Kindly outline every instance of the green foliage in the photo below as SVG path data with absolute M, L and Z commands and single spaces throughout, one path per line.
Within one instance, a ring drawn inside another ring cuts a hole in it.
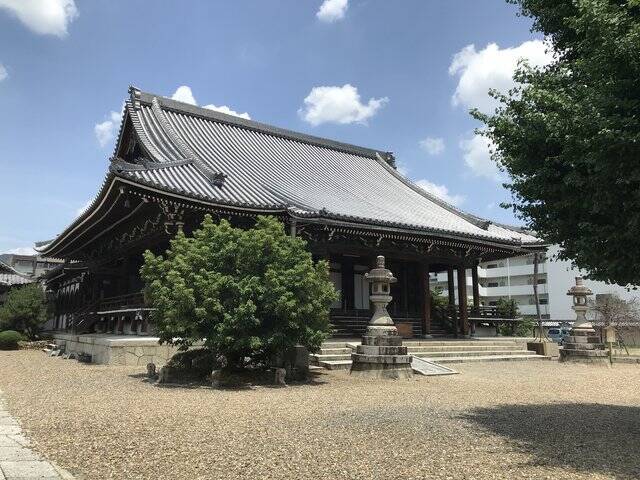
M 431 298 L 431 318 L 441 325 L 447 333 L 451 334 L 455 333 L 456 329 L 457 307 L 449 305 L 448 296 L 443 295 L 443 288 L 439 286 L 436 286 L 430 290 Z
M 338 297 L 329 278 L 328 265 L 324 260 L 315 264 L 302 239 L 288 237 L 281 222 L 271 217 L 259 217 L 254 228 L 246 230 L 232 227 L 225 219 L 216 225 L 208 214 L 200 227 L 190 238 L 180 232 L 171 243 L 165 257 L 146 252 L 141 273 L 146 285 L 145 292 L 147 299 L 156 310 L 152 314 L 157 326 L 161 341 L 177 345 L 184 349 L 198 341 L 203 341 L 206 347 L 224 356 L 229 366 L 242 366 L 245 357 L 255 364 L 266 363 L 275 355 L 284 353 L 298 343 L 316 351 L 329 332 L 329 305 Z
M 516 318 L 519 312 L 518 303 L 513 299 L 500 298 L 497 302 L 496 308 L 499 318 Z
M 448 297 L 443 295 L 443 288 L 439 286 L 435 286 L 430 290 L 431 298 L 431 309 L 432 313 L 438 310 L 443 309 L 448 307 Z
M 13 330 L 8 330 L 0 332 L 0 350 L 18 350 L 19 346 L 18 342 L 23 341 L 24 337 L 18 332 Z
M 167 363 L 166 366 L 172 369 L 172 375 L 180 378 L 184 380 L 203 380 L 210 374 L 214 368 L 219 368 L 220 366 L 215 354 L 212 350 L 205 348 L 198 348 L 176 353 Z
M 533 330 L 535 326 L 535 322 L 530 318 L 524 318 L 519 323 L 502 324 L 498 326 L 498 331 L 500 335 L 507 336 L 526 337 L 533 336 Z
M 492 93 L 501 103 L 493 116 L 473 110 L 472 115 L 486 124 L 485 134 L 497 145 L 493 157 L 511 178 L 506 187 L 512 192 L 512 202 L 508 206 L 543 238 L 562 247 L 561 257 L 588 271 L 591 278 L 623 284 L 640 284 L 640 161 L 640 3 L 636 0 L 507 0 L 519 6 L 523 15 L 534 18 L 533 30 L 541 33 L 549 40 L 554 52 L 554 61 L 547 67 L 531 68 L 522 64 L 516 75 L 518 86 L 510 92 Z
M 6 298 L 5 302 L 0 309 L 0 329 L 7 329 L 16 330 L 22 332 L 30 338 L 33 338 L 46 320 L 47 309 L 46 298 L 42 287 L 38 284 L 28 284 L 21 287 L 10 290 Z

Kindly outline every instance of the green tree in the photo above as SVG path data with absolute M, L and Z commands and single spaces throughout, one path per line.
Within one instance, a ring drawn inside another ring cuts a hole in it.
M 266 364 L 274 355 L 283 354 L 296 344 L 304 345 L 313 351 L 318 349 L 330 330 L 329 309 L 337 294 L 330 280 L 326 260 L 314 264 L 303 240 L 286 235 L 282 223 L 271 217 L 258 217 L 255 228 L 245 230 L 233 227 L 225 219 L 216 224 L 208 214 L 200 227 L 190 238 L 180 232 L 173 240 L 165 256 L 156 256 L 147 250 L 141 272 L 146 284 L 145 292 L 148 301 L 155 309 L 152 314 L 162 342 L 174 344 L 186 349 L 195 342 L 203 341 L 205 346 L 225 357 L 229 366 L 242 366 L 246 357 L 254 364 Z
M 0 309 L 0 330 L 15 330 L 24 333 L 27 337 L 32 338 L 37 334 L 46 320 L 47 312 L 46 298 L 43 290 L 40 284 L 34 283 L 11 289 L 6 298 L 5 302 Z
M 516 318 L 519 312 L 518 303 L 513 299 L 499 298 L 496 304 L 496 308 L 498 317 L 503 318 Z
M 505 186 L 512 192 L 512 201 L 508 206 L 543 238 L 562 247 L 561 257 L 588 271 L 590 278 L 624 284 L 640 284 L 640 127 L 640 0 L 507 0 L 520 6 L 521 15 L 533 18 L 533 30 L 544 34 L 554 54 L 554 61 L 546 67 L 534 68 L 521 64 L 515 76 L 517 87 L 508 92 L 491 92 L 501 105 L 492 116 L 473 110 L 473 116 L 485 123 L 484 133 L 495 143 L 494 158 L 511 179 Z

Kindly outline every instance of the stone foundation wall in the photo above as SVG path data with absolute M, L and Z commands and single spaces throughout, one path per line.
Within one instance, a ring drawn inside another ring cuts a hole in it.
M 89 335 L 76 335 L 56 333 L 53 338 L 56 344 L 64 346 L 65 352 L 84 353 L 92 356 L 92 363 L 101 364 L 135 366 L 145 366 L 149 363 L 154 363 L 159 367 L 163 365 L 178 351 L 176 347 L 168 345 L 159 345 L 158 337 L 122 336 L 87 334 Z

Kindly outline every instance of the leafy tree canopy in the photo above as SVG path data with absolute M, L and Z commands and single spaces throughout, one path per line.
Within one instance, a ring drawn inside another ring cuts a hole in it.
M 492 116 L 474 110 L 472 114 L 486 124 L 484 132 L 495 144 L 494 157 L 511 178 L 505 186 L 512 192 L 512 202 L 508 206 L 543 238 L 562 247 L 561 257 L 588 271 L 590 278 L 624 284 L 640 284 L 640 109 L 640 0 L 507 0 L 519 6 L 522 14 L 534 19 L 533 30 L 544 34 L 554 54 L 554 61 L 546 67 L 530 68 L 523 63 L 516 74 L 517 88 L 505 93 L 491 92 L 501 105 Z
M 46 320 L 47 310 L 46 300 L 44 292 L 42 288 L 39 284 L 34 283 L 15 288 L 8 292 L 5 302 L 0 309 L 0 330 L 15 330 L 23 333 L 29 337 L 33 338 Z
M 259 217 L 254 228 L 246 230 L 232 227 L 225 219 L 216 224 L 207 214 L 200 228 L 189 238 L 180 232 L 172 241 L 166 256 L 156 256 L 147 250 L 141 272 L 146 284 L 146 298 L 156 310 L 152 313 L 162 341 L 186 348 L 198 340 L 225 357 L 230 366 L 240 366 L 247 356 L 255 363 L 266 363 L 273 355 L 284 353 L 295 344 L 302 344 L 313 350 L 318 349 L 329 330 L 329 306 L 338 296 L 329 278 L 327 262 L 323 261 L 314 264 L 303 240 L 286 236 L 282 222 L 270 217 Z

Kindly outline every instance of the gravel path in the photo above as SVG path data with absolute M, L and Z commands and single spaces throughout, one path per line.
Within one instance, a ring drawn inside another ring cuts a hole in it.
M 380 382 L 353 379 L 343 372 L 319 373 L 312 385 L 232 391 L 221 391 L 204 388 L 161 388 L 144 382 L 142 368 L 85 365 L 32 351 L 0 352 L 0 386 L 8 400 L 11 412 L 18 417 L 39 451 L 79 477 L 89 479 L 247 479 L 304 478 L 323 479 L 572 479 L 640 479 L 640 368 L 636 365 L 615 365 L 612 369 L 545 362 L 513 362 L 457 365 L 460 375 Z

